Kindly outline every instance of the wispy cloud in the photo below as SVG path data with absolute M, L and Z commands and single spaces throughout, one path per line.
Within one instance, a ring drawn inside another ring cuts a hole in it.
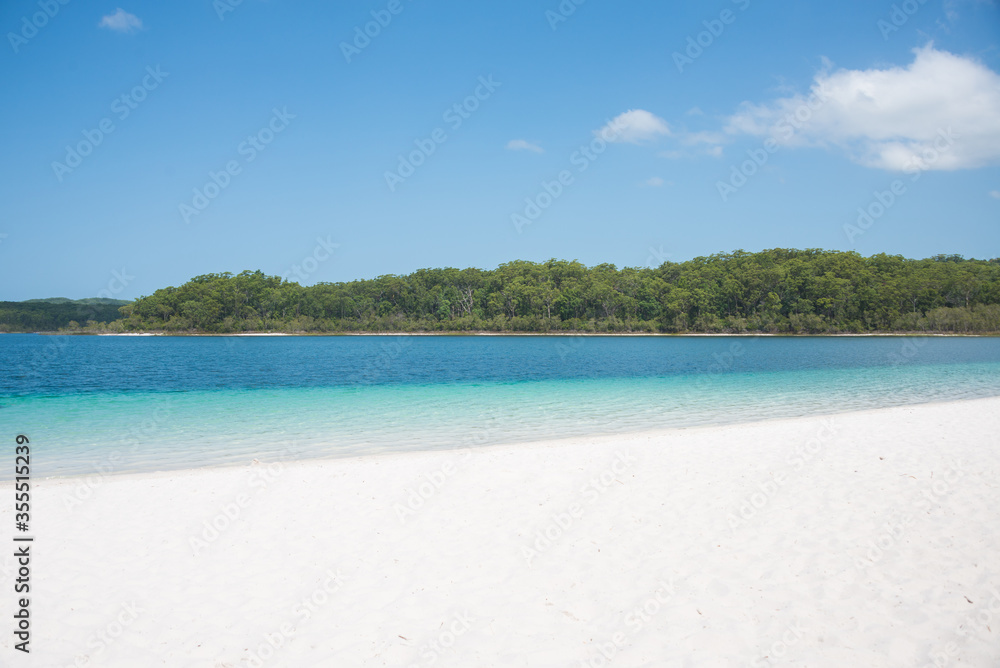
M 665 121 L 646 110 L 629 110 L 615 118 L 602 128 L 594 131 L 595 136 L 599 136 L 610 142 L 625 143 L 640 143 L 653 140 L 660 136 L 669 135 L 671 130 Z
M 117 8 L 116 11 L 103 17 L 98 25 L 99 27 L 125 33 L 129 33 L 137 30 L 141 30 L 143 26 L 142 20 L 133 14 L 126 12 L 121 8 Z
M 954 0 L 944 0 L 943 7 L 947 20 L 953 24 L 957 22 L 959 17 L 957 9 L 957 2 Z
M 771 135 L 779 144 L 832 148 L 846 153 L 852 160 L 862 165 L 899 172 L 920 163 L 929 169 L 950 170 L 980 167 L 1000 162 L 1000 76 L 976 60 L 935 49 L 932 44 L 914 50 L 915 58 L 909 66 L 880 69 L 831 71 L 827 66 L 816 75 L 809 95 L 797 94 L 760 104 L 746 102 L 728 120 L 725 129 L 730 135 Z M 942 135 L 955 139 L 946 151 L 938 150 Z
M 996 199 L 1000 199 L 1000 190 L 992 190 L 989 192 L 989 196 Z
M 525 150 L 540 153 L 544 153 L 544 150 L 538 145 L 522 139 L 516 139 L 508 142 L 506 146 L 507 150 L 516 150 L 514 151 Z
M 658 188 L 664 186 L 666 182 L 662 177 L 655 176 L 648 179 L 642 183 L 643 186 L 652 187 Z
M 942 8 L 949 25 L 955 25 L 960 19 L 959 7 L 964 11 L 967 7 L 982 6 L 996 6 L 998 0 L 943 0 Z M 938 20 L 938 25 L 950 33 L 949 27 Z
M 721 132 L 705 131 L 699 132 L 685 132 L 680 135 L 680 140 L 682 144 L 690 146 L 696 146 L 704 144 L 711 147 L 715 147 L 728 141 L 728 139 L 725 134 Z
M 657 155 L 670 159 L 690 158 L 705 155 L 713 157 L 721 157 L 723 153 L 723 144 L 730 142 L 733 138 L 719 132 L 681 132 L 677 134 L 677 139 L 682 146 L 691 148 L 676 149 L 662 151 Z

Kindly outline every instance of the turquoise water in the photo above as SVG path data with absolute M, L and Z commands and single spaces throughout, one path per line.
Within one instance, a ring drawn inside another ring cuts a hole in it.
M 596 433 L 613 433 L 808 415 L 925 402 L 1000 395 L 1000 339 L 985 338 L 561 337 L 412 337 L 152 338 L 0 335 L 0 421 L 5 439 L 24 432 L 32 438 L 35 477 L 171 469 L 289 458 L 326 457 L 497 444 Z M 12 473 L 0 470 L 0 479 L 11 479 Z

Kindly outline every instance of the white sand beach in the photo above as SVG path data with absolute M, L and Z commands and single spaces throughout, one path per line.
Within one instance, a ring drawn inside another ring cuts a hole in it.
M 246 467 L 32 482 L 31 654 L 14 652 L 13 483 L 0 483 L 0 522 L 8 547 L 0 558 L 0 665 L 240 668 L 251 666 L 670 667 L 721 666 L 1000 666 L 1000 397 L 761 423 L 452 451 L 299 462 L 264 462 Z

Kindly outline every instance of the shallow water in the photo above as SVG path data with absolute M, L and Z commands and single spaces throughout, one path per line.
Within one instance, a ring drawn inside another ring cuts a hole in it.
M 172 469 L 292 457 L 301 458 L 457 447 L 798 416 L 916 403 L 1000 395 L 1000 338 L 827 337 L 805 338 L 748 337 L 92 337 L 5 335 L 0 336 L 0 422 L 5 439 L 22 432 L 33 439 L 33 476 L 49 476 Z M 11 479 L 13 461 L 0 472 L 0 479 Z

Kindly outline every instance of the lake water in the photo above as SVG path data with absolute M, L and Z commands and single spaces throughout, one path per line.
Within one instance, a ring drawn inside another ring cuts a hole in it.
M 19 432 L 31 437 L 34 477 L 174 469 L 269 460 L 475 446 L 582 435 L 726 423 L 1000 395 L 1000 339 L 926 337 L 509 337 L 505 336 L 183 337 L 106 337 L 0 334 L 0 434 L 11 443 Z M 13 458 L 0 469 L 0 479 L 12 479 Z

